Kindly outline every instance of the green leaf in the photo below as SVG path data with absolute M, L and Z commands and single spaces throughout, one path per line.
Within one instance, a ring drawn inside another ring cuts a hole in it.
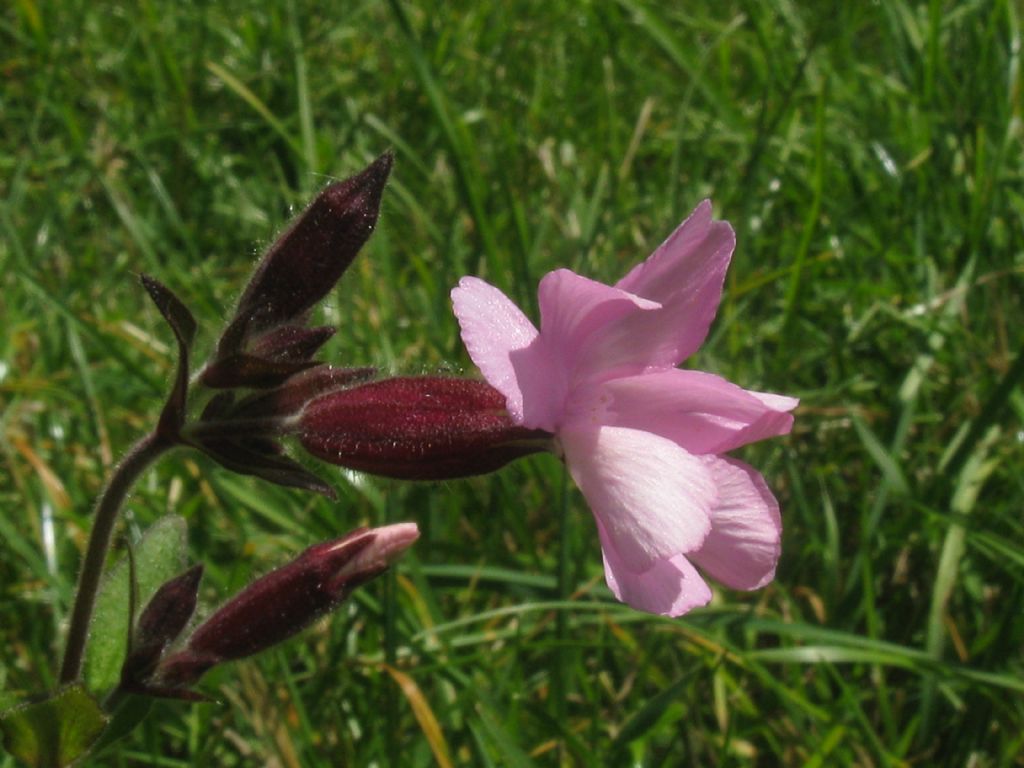
M 149 713 L 155 700 L 153 697 L 130 694 L 126 694 L 117 704 L 111 713 L 109 724 L 103 733 L 101 738 L 96 742 L 94 750 L 98 756 L 103 750 L 129 733 L 144 720 Z
M 86 754 L 105 727 L 107 719 L 97 703 L 81 684 L 74 684 L 39 702 L 27 704 L 0 715 L 0 731 L 3 735 L 5 747 L 11 754 L 28 765 L 38 768 L 60 768 L 70 765 Z
M 642 707 L 629 718 L 614 741 L 614 750 L 625 750 L 629 743 L 642 737 L 658 724 L 668 711 L 672 705 L 679 701 L 691 679 L 698 669 L 694 667 L 690 671 L 686 672 L 673 683 L 648 700 Z
M 108 570 L 98 596 L 85 657 L 85 681 L 89 690 L 101 694 L 113 688 L 119 681 L 121 668 L 126 655 L 129 626 L 129 569 L 126 556 Z M 135 571 L 137 586 L 137 606 L 145 605 L 160 586 L 183 570 L 186 562 L 187 530 L 185 520 L 178 516 L 166 516 L 152 525 L 134 547 Z
M 909 494 L 909 484 L 901 468 L 897 457 L 888 450 L 862 419 L 854 413 L 851 418 L 852 423 L 867 453 L 875 462 L 882 473 L 885 481 L 895 494 L 904 495 Z
M 520 747 L 515 737 L 503 728 L 496 715 L 481 704 L 478 708 L 479 719 L 475 723 L 471 720 L 469 724 L 471 730 L 481 743 L 486 745 L 500 756 L 500 764 L 512 768 L 536 768 L 537 763 Z

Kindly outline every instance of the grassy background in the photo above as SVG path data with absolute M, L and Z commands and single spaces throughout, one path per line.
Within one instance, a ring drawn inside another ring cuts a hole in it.
M 356 602 L 281 649 L 206 677 L 218 705 L 163 704 L 103 765 L 471 765 L 1024 765 L 1024 443 L 1021 357 L 1024 197 L 1018 12 L 1011 0 L 851 3 L 729 2 L 672 6 L 647 0 L 483 3 L 415 0 L 186 3 L 12 0 L 0 12 L 0 359 L 0 684 L 14 695 L 52 684 L 56 631 L 68 607 L 91 504 L 117 455 L 152 423 L 172 370 L 171 339 L 134 277 L 146 270 L 190 302 L 211 341 L 261 248 L 326 180 L 347 175 L 390 146 L 398 157 L 380 228 L 323 313 L 343 328 L 326 357 L 408 373 L 469 369 L 446 294 L 461 274 L 481 274 L 530 308 L 538 277 L 558 265 L 612 281 L 650 250 L 706 195 L 737 229 L 739 245 L 710 341 L 689 365 L 802 399 L 793 436 L 742 451 L 768 478 L 784 508 L 784 552 L 775 584 L 754 595 L 720 590 L 711 606 L 680 620 L 655 619 L 614 604 L 603 584 L 595 530 L 585 506 L 553 458 L 531 458 L 483 480 L 408 486 L 326 471 L 341 494 L 336 505 L 232 475 L 191 454 L 175 453 L 147 475 L 129 504 L 130 536 L 170 510 L 189 518 L 192 557 L 207 564 L 207 605 L 309 544 L 364 523 L 416 519 L 425 536 L 396 573 L 364 589 Z

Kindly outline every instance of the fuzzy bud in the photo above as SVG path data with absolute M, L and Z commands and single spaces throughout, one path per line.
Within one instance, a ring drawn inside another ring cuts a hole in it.
M 309 402 L 299 419 L 298 434 L 303 447 L 316 457 L 333 464 L 378 475 L 411 480 L 440 480 L 488 473 L 517 458 L 550 448 L 550 434 L 514 425 L 506 409 L 504 395 L 483 381 L 444 377 L 413 377 L 386 379 L 332 392 Z
M 385 153 L 359 174 L 326 187 L 283 235 L 279 237 L 260 262 L 239 301 L 235 317 L 225 332 L 219 346 L 218 359 L 224 359 L 242 350 L 248 340 L 284 325 L 304 325 L 307 312 L 332 289 L 372 233 L 377 221 L 382 194 L 393 163 L 393 154 Z M 323 329 L 313 329 L 295 341 L 295 349 L 319 347 L 317 333 Z M 264 336 L 260 343 L 280 346 L 281 338 Z
M 129 687 L 139 682 L 155 665 L 164 651 L 182 632 L 194 613 L 197 602 L 199 584 L 203 571 L 203 565 L 196 565 L 183 573 L 163 584 L 154 594 L 140 614 L 133 633 L 131 650 L 122 668 L 122 686 Z
M 250 656 L 286 640 L 343 602 L 355 588 L 381 573 L 420 536 L 414 523 L 402 523 L 374 529 L 359 529 L 339 539 L 314 545 L 287 564 L 254 581 L 205 620 L 189 638 L 183 650 L 164 659 L 157 670 L 156 683 L 173 689 L 186 687 L 197 681 L 205 671 L 217 664 Z

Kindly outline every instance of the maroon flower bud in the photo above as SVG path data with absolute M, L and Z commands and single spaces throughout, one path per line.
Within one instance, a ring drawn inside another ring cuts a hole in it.
M 205 386 L 213 388 L 234 388 L 239 387 L 268 388 L 278 386 L 292 376 L 318 364 L 310 360 L 275 360 L 244 353 L 234 353 L 211 362 L 201 373 L 200 380 Z
M 230 388 L 237 387 L 268 388 L 280 385 L 298 373 L 318 365 L 312 358 L 318 350 L 336 331 L 333 327 L 324 326 L 313 328 L 291 325 L 286 325 L 267 332 L 256 338 L 252 343 L 250 352 L 235 352 L 211 361 L 202 372 L 201 379 L 204 385 L 213 388 Z
M 186 626 L 196 607 L 199 583 L 203 572 L 202 564 L 193 567 L 165 583 L 156 591 L 139 616 L 132 637 L 131 650 L 122 668 L 122 687 L 131 687 L 138 684 L 156 664 L 166 647 L 178 637 Z
M 515 426 L 506 410 L 504 395 L 483 381 L 441 377 L 389 378 L 330 393 L 311 401 L 300 415 L 298 436 L 306 451 L 325 461 L 364 472 L 403 479 L 430 480 L 463 477 L 490 472 L 517 458 L 550 448 L 550 434 Z
M 180 433 L 181 439 L 232 471 L 257 476 L 277 484 L 315 491 L 333 498 L 333 491 L 328 485 L 286 455 L 278 438 L 294 431 L 298 415 L 309 401 L 319 396 L 373 378 L 374 368 L 340 368 L 309 363 L 315 367 L 289 376 L 278 387 L 249 394 L 239 399 L 233 391 L 219 392 L 206 405 L 199 420 L 187 425 Z
M 335 334 L 336 328 L 329 326 L 322 326 L 311 328 L 293 325 L 286 325 L 267 332 L 256 339 L 252 346 L 252 351 L 256 356 L 274 360 L 289 361 L 307 361 Z
M 244 348 L 247 340 L 284 324 L 304 325 L 306 312 L 328 294 L 372 233 L 378 217 L 381 196 L 393 162 L 393 154 L 385 153 L 358 175 L 326 187 L 287 231 L 278 238 L 258 265 L 239 302 L 235 317 L 222 337 L 217 357 L 223 358 Z
M 281 419 L 296 415 L 314 398 L 357 384 L 364 383 L 374 377 L 377 369 L 370 367 L 344 368 L 325 365 L 321 365 L 290 377 L 280 386 L 268 392 L 261 392 L 250 396 L 238 403 L 233 413 L 234 418 L 248 419 L 257 418 L 272 418 Z
M 418 538 L 419 531 L 414 523 L 402 523 L 374 529 L 359 529 L 339 539 L 312 546 L 292 561 L 256 580 L 220 608 L 194 631 L 183 650 L 164 659 L 157 670 L 154 683 L 174 689 L 189 686 L 213 665 L 258 653 L 292 636 L 345 600 L 355 588 L 381 573 Z

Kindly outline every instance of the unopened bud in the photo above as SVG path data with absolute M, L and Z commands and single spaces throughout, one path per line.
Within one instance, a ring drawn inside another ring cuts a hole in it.
M 382 193 L 393 163 L 393 154 L 385 153 L 359 174 L 325 188 L 291 226 L 271 247 L 258 265 L 239 302 L 235 318 L 224 333 L 218 356 L 223 357 L 240 350 L 246 341 L 265 331 L 285 324 L 304 323 L 304 313 L 326 296 L 350 264 L 371 234 L 377 221 Z
M 173 688 L 188 687 L 213 665 L 255 654 L 287 639 L 339 605 L 358 586 L 381 573 L 419 537 L 415 523 L 402 523 L 374 529 L 359 529 L 339 539 L 312 546 L 292 561 L 256 580 L 222 606 L 199 626 L 188 640 L 184 649 L 161 662 L 156 678 L 158 683 Z
M 320 348 L 336 331 L 333 327 L 306 328 L 301 326 L 285 325 L 267 332 L 253 340 L 250 352 L 237 352 L 220 356 L 208 364 L 201 374 L 201 383 L 212 388 L 252 387 L 265 389 L 278 386 L 301 372 L 318 365 L 312 358 Z
M 278 441 L 281 436 L 294 431 L 297 416 L 307 403 L 319 396 L 373 378 L 374 368 L 347 369 L 309 363 L 313 368 L 289 375 L 277 386 L 238 397 L 234 391 L 221 392 L 210 399 L 198 420 L 186 426 L 181 432 L 182 439 L 231 471 L 257 476 L 280 485 L 303 488 L 334 497 L 331 488 L 318 477 L 284 454 L 284 448 Z M 225 364 L 244 356 L 235 355 L 206 368 L 207 372 L 240 370 Z M 253 387 L 260 378 L 253 376 L 246 383 Z
M 550 448 L 550 434 L 514 425 L 505 407 L 505 396 L 483 381 L 444 377 L 412 377 L 386 379 L 329 393 L 310 402 L 303 411 L 298 426 L 299 439 L 306 450 L 324 461 L 377 475 L 414 480 L 435 480 L 470 476 L 494 471 L 514 459 Z
M 197 565 L 165 583 L 156 591 L 139 616 L 133 633 L 131 650 L 122 668 L 122 686 L 131 686 L 138 683 L 155 665 L 167 646 L 181 634 L 195 611 L 199 584 L 203 571 L 203 565 Z
M 293 416 L 302 410 L 308 402 L 325 394 L 358 384 L 364 383 L 373 378 L 377 370 L 371 367 L 343 368 L 326 365 L 321 365 L 290 377 L 280 388 L 250 396 L 239 403 L 233 415 L 237 418 L 271 418 L 280 419 Z

